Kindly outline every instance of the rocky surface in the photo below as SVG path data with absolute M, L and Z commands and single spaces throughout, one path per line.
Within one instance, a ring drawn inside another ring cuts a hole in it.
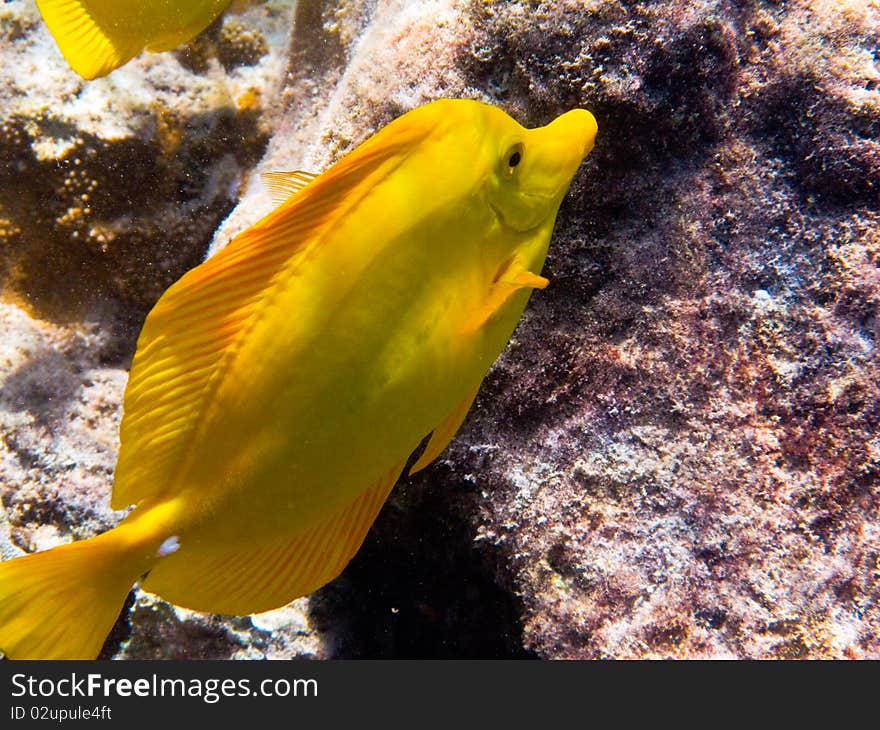
M 222 17 L 198 39 L 172 53 L 142 55 L 105 78 L 86 83 L 67 67 L 32 2 L 13 0 L 0 6 L 0 158 L 4 163 L 0 168 L 0 277 L 8 290 L 39 312 L 56 318 L 80 318 L 99 300 L 114 299 L 142 317 L 163 290 L 202 257 L 217 224 L 230 210 L 253 164 L 262 156 L 271 126 L 269 111 L 285 66 L 290 3 L 273 2 L 249 5 Z
M 323 2 L 297 2 L 278 116 L 259 115 L 254 129 L 274 129 L 258 169 L 322 169 L 399 112 L 438 96 L 463 96 L 496 102 L 528 125 L 541 124 L 574 105 L 592 109 L 600 122 L 598 143 L 562 207 L 546 270 L 552 286 L 535 296 L 508 350 L 493 369 L 458 439 L 433 467 L 398 486 L 363 548 L 341 578 L 308 599 L 258 618 L 222 619 L 183 612 L 136 593 L 106 648 L 107 656 L 424 656 L 880 658 L 880 459 L 878 367 L 880 148 L 880 8 L 865 0 L 563 2 Z M 63 218 L 82 191 L 62 194 L 69 156 L 58 142 L 44 167 L 34 147 L 42 123 L 31 102 L 37 91 L 3 76 L 0 110 L 20 131 L 0 136 L 0 212 L 8 292 L 32 306 L 4 305 L 0 367 L 0 471 L 13 543 L 26 550 L 93 533 L 117 518 L 106 509 L 126 363 L 143 309 L 202 251 L 261 147 L 239 157 L 218 141 L 194 178 L 197 194 L 138 185 L 147 201 L 89 171 L 108 195 L 99 216 L 114 222 L 118 246 L 76 248 L 67 232 L 92 230 Z M 211 29 L 173 59 L 149 56 L 122 70 L 140 85 L 175 62 L 197 85 L 201 73 L 236 76 L 261 65 L 226 68 L 230 60 L 261 58 L 264 47 L 241 21 Z M 272 206 L 254 174 L 239 203 L 213 237 L 217 248 Z M 163 103 L 185 114 L 202 97 L 184 85 L 166 88 Z M 108 145 L 97 169 L 131 168 L 125 146 Z M 188 224 L 181 250 L 162 243 L 164 219 Z M 162 180 L 199 145 L 192 140 L 168 149 Z M 16 207 L 8 171 L 25 183 L 41 206 Z M 3 33 L 19 33 L 8 14 L 30 17 L 15 1 L 0 11 Z M 29 44 L 43 32 L 23 23 Z M 78 302 L 101 302 L 84 316 Z M 231 37 L 236 49 L 216 50 Z
M 525 24 L 507 3 L 483 7 L 475 73 L 525 116 L 579 103 L 595 109 L 603 133 L 563 212 L 546 273 L 554 284 L 533 302 L 529 316 L 484 389 L 477 412 L 450 456 L 444 481 L 476 478 L 477 537 L 504 555 L 501 570 L 522 602 L 525 645 L 545 657 L 878 657 L 878 421 L 877 358 L 878 234 L 878 8 L 873 3 L 646 3 L 633 5 L 564 3 L 531 4 L 534 22 Z

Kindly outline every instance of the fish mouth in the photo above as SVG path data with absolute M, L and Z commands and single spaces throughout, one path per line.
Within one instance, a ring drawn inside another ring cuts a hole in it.
M 566 190 L 578 168 L 593 149 L 598 128 L 594 115 L 585 109 L 573 109 L 563 114 L 540 130 L 542 142 L 546 150 L 545 154 L 550 158 L 556 160 L 557 171 L 564 179 L 549 196 L 558 195 Z
M 593 114 L 587 110 L 578 108 L 566 112 L 545 127 L 545 130 L 559 140 L 572 160 L 577 160 L 575 169 L 593 149 L 598 128 L 596 120 Z

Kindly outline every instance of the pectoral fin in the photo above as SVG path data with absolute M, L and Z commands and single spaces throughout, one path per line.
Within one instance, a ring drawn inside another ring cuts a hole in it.
M 509 285 L 513 286 L 514 290 L 522 288 L 532 288 L 543 289 L 547 287 L 549 283 L 548 279 L 542 276 L 538 275 L 526 270 L 518 270 L 509 277 L 505 277 L 502 281 Z
M 528 270 L 517 257 L 513 257 L 499 273 L 491 287 L 485 303 L 479 308 L 475 312 L 465 325 L 465 330 L 472 332 L 478 330 L 492 321 L 497 314 L 507 303 L 514 293 L 523 288 L 531 288 L 544 289 L 549 284 L 549 280 Z
M 433 460 L 439 456 L 453 438 L 463 422 L 479 389 L 479 384 L 467 394 L 434 430 L 425 449 L 416 462 L 409 470 L 408 475 L 410 476 L 428 466 Z

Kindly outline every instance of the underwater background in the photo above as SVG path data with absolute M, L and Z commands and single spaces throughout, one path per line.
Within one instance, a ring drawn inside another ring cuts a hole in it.
M 880 407 L 877 310 L 880 299 L 880 4 L 869 0 L 519 1 L 238 1 L 201 35 L 175 51 L 142 55 L 104 78 L 85 82 L 66 65 L 32 1 L 0 2 L 0 390 L 0 543 L 4 557 L 91 536 L 119 521 L 109 504 L 123 392 L 139 328 L 151 306 L 171 283 L 274 206 L 258 173 L 282 169 L 323 170 L 378 128 L 413 107 L 439 97 L 476 98 L 499 105 L 526 126 L 542 125 L 574 106 L 591 109 L 600 124 L 596 144 L 562 205 L 544 274 L 552 284 L 534 295 L 511 344 L 489 375 L 461 432 L 432 468 L 398 484 L 363 547 L 340 578 L 311 596 L 257 617 L 224 618 L 189 612 L 135 590 L 104 648 L 104 658 L 473 657 L 600 658 L 880 658 Z

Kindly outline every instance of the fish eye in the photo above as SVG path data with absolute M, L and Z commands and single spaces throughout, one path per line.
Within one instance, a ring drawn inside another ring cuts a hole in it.
M 505 157 L 507 165 L 507 171 L 509 175 L 513 174 L 517 166 L 521 163 L 524 151 L 522 143 L 517 143 L 509 149 Z

